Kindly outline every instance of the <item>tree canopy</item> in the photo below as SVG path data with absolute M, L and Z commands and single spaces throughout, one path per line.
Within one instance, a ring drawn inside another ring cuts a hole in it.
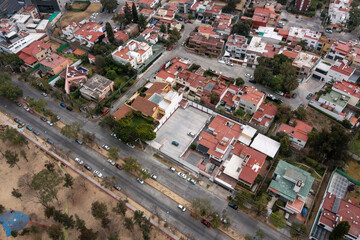
M 347 234 L 350 229 L 350 224 L 346 221 L 342 221 L 334 228 L 329 237 L 329 240 L 342 240 L 346 234 Z
M 106 22 L 105 30 L 106 30 L 107 37 L 112 45 L 115 41 L 114 34 L 111 24 L 108 22 Z
M 241 21 L 233 25 L 232 32 L 233 33 L 247 37 L 249 36 L 250 29 L 252 24 L 251 20 L 244 20 L 246 21 Z
M 10 75 L 6 73 L 0 73 L 0 96 L 3 96 L 8 99 L 13 101 L 20 97 L 22 97 L 23 93 L 22 89 L 20 87 L 16 86 L 12 83 Z
M 41 204 L 45 205 L 45 206 L 55 198 L 57 198 L 58 186 L 62 181 L 61 177 L 57 172 L 53 171 L 49 171 L 48 169 L 44 169 L 38 173 L 33 176 L 32 180 L 31 185 L 39 194 L 39 200 Z
M 270 216 L 270 220 L 273 225 L 279 228 L 284 228 L 286 225 L 286 220 L 284 216 L 281 212 L 278 211 L 273 213 Z
M 117 0 L 102 0 L 100 1 L 105 10 L 106 10 L 110 13 L 111 12 L 117 8 Z

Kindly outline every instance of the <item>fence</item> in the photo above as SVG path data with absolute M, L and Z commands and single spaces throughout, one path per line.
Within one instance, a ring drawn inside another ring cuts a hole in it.
M 329 117 L 339 121 L 343 121 L 344 119 L 344 117 L 340 115 L 326 109 L 322 107 L 321 106 L 319 102 L 315 101 L 312 101 L 308 104 L 312 107 L 326 115 L 329 116 Z
M 26 71 L 30 74 L 36 70 L 40 67 L 40 66 L 39 62 L 38 64 L 36 64 L 33 68 L 28 71 Z

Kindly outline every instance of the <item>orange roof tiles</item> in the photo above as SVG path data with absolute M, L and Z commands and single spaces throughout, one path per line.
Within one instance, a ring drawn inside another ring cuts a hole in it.
M 292 119 L 291 118 L 290 123 L 294 123 L 296 120 L 296 126 L 294 126 L 294 127 L 284 123 L 281 124 L 278 130 L 278 132 L 283 132 L 297 139 L 307 142 L 308 138 L 308 133 L 310 133 L 312 131 L 313 127 L 309 125 L 302 121 L 296 119 Z
M 260 125 L 265 126 L 270 123 L 275 116 L 277 112 L 277 108 L 275 105 L 268 103 L 262 103 L 259 108 L 255 113 L 253 116 L 251 123 Z
M 291 51 L 287 50 L 285 50 L 281 53 L 284 55 L 290 58 L 295 59 L 298 54 L 298 52 Z
M 152 116 L 153 115 L 155 111 L 158 106 L 158 105 L 144 98 L 145 97 L 138 96 L 130 106 L 138 111 L 139 111 L 148 116 Z
M 117 120 L 121 119 L 125 117 L 127 113 L 133 111 L 128 105 L 124 104 L 123 106 L 116 111 L 113 115 L 114 119 Z
M 157 77 L 162 78 L 160 79 L 166 80 L 167 78 L 171 78 L 175 79 L 175 75 L 172 74 L 164 70 L 160 70 L 156 76 Z
M 242 99 L 255 104 L 257 105 L 263 98 L 264 97 L 264 93 L 261 92 L 256 90 L 254 87 L 248 86 L 244 86 L 242 90 L 243 94 L 241 95 L 240 99 Z
M 94 22 L 88 22 L 81 27 L 81 28 L 74 32 L 75 35 L 79 35 L 86 39 L 86 40 L 90 42 L 94 42 L 101 36 L 105 34 L 100 30 L 102 29 L 102 25 L 99 24 Z
M 360 99 L 360 87 L 358 85 L 348 82 L 344 80 L 340 82 L 337 82 L 331 87 L 346 93 L 350 95 Z
M 340 64 L 338 66 L 334 65 L 330 68 L 332 70 L 340 73 L 344 75 L 348 76 L 352 75 L 355 71 L 355 69 L 354 69 L 349 66 L 343 61 L 338 61 Z
M 198 32 L 202 34 L 206 34 L 215 35 L 216 33 L 212 27 L 208 25 L 209 26 L 199 26 L 197 30 L 198 30 Z
M 159 82 L 154 82 L 151 86 L 151 87 L 147 89 L 145 93 L 147 94 L 145 95 L 149 95 L 151 96 L 155 93 L 161 94 L 161 92 L 162 94 L 164 87 L 165 89 L 168 84 L 167 83 Z
M 41 61 L 40 64 L 41 64 L 52 69 L 53 69 L 62 64 L 64 67 L 65 68 L 67 64 L 71 64 L 72 62 L 72 61 L 66 58 L 55 53 L 52 53 L 50 57 L 53 59 L 50 61 L 49 62 L 46 58 Z

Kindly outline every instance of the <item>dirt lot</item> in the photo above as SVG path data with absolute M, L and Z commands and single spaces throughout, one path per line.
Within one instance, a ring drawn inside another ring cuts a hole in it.
M 86 3 L 76 2 L 72 4 L 72 8 L 75 9 L 82 9 L 88 4 Z
M 246 0 L 241 0 L 240 3 L 239 2 L 236 6 L 236 10 L 242 11 L 246 3 Z
M 38 202 L 34 191 L 29 188 L 26 184 L 19 184 L 19 179 L 27 179 L 44 168 L 44 164 L 51 162 L 55 164 L 55 170 L 63 176 L 67 173 L 71 174 L 75 180 L 72 188 L 61 188 L 58 194 L 59 201 L 54 201 L 52 205 L 60 210 L 67 211 L 69 215 L 77 215 L 86 221 L 86 227 L 99 232 L 98 239 L 105 239 L 109 236 L 110 232 L 118 232 L 122 240 L 138 239 L 142 239 L 142 235 L 137 225 L 132 233 L 123 226 L 124 218 L 111 212 L 112 208 L 116 206 L 116 201 L 111 197 L 89 183 L 69 169 L 57 166 L 55 161 L 50 158 L 43 152 L 37 148 L 32 144 L 22 147 L 9 147 L 9 144 L 0 140 L 0 150 L 2 154 L 7 150 L 16 151 L 19 155 L 19 167 L 15 166 L 11 169 L 7 163 L 4 156 L 0 153 L 0 180 L 3 184 L 0 185 L 0 204 L 4 205 L 7 210 L 11 209 L 25 213 L 30 217 L 30 221 L 27 226 L 28 227 L 32 224 L 47 227 L 56 222 L 51 219 L 47 219 L 44 215 L 44 207 Z M 105 230 L 101 227 L 101 223 L 92 216 L 91 211 L 91 205 L 95 200 L 106 203 L 111 221 L 109 230 Z M 26 236 L 19 236 L 15 239 L 49 239 L 47 234 L 43 229 L 40 233 Z M 151 239 L 164 240 L 169 238 L 163 234 L 160 230 L 153 228 L 151 234 Z M 79 232 L 75 229 L 68 229 L 68 239 L 77 239 Z M 18 188 L 22 195 L 21 199 L 14 198 L 11 193 L 14 188 Z M 0 225 L 0 239 L 12 239 L 12 237 L 7 238 L 2 227 Z M 21 149 L 25 150 L 28 161 L 25 160 L 20 154 Z M 133 214 L 129 209 L 126 213 L 127 217 L 132 217 Z
M 60 27 L 61 28 L 65 27 L 70 24 L 68 23 L 74 22 L 72 21 L 78 22 L 85 19 L 89 19 L 92 13 L 97 12 L 101 9 L 102 5 L 98 3 L 91 3 L 90 5 L 85 11 L 81 12 L 77 12 L 69 11 L 61 18 Z
M 325 129 L 330 130 L 331 128 L 332 123 L 338 123 L 325 115 L 317 111 L 311 107 L 307 107 L 306 109 L 307 113 L 305 122 L 311 125 L 315 128 L 320 131 L 325 128 Z

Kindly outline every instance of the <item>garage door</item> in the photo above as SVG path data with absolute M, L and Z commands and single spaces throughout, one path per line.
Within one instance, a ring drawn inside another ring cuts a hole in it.
M 321 77 L 315 74 L 313 74 L 312 77 L 318 80 L 321 80 Z

